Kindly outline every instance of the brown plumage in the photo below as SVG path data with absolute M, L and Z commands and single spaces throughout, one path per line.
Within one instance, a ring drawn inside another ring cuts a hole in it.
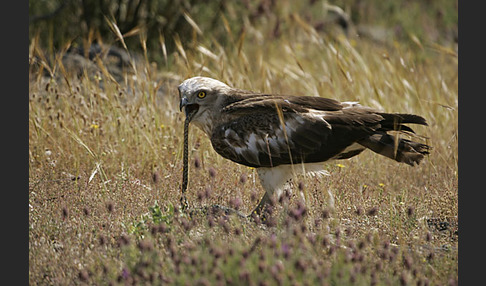
M 180 109 L 185 108 L 186 114 L 196 110 L 191 122 L 200 128 L 208 135 L 215 151 L 222 156 L 237 163 L 257 168 L 261 183 L 266 192 L 255 211 L 259 214 L 274 192 L 280 197 L 284 185 L 299 168 L 292 169 L 293 164 L 303 164 L 306 172 L 324 172 L 322 162 L 334 159 L 346 159 L 357 155 L 367 149 L 396 161 L 405 163 L 412 166 L 419 163 L 429 151 L 428 145 L 396 137 L 388 132 L 393 131 L 405 133 L 414 133 L 413 129 L 404 124 L 414 124 L 427 125 L 426 120 L 418 115 L 394 113 L 386 113 L 351 102 L 340 102 L 336 100 L 321 97 L 263 94 L 234 88 L 214 79 L 203 77 L 196 77 L 185 80 L 178 88 L 181 98 Z

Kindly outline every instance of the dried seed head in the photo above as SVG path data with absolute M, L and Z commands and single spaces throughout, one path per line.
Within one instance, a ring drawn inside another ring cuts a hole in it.
M 239 183 L 240 182 L 242 184 L 244 184 L 247 180 L 247 175 L 243 173 L 240 175 Z
M 265 261 L 260 261 L 258 265 L 258 269 L 260 273 L 264 273 L 266 268 L 266 266 L 264 262 Z
M 240 206 L 241 208 L 242 203 L 242 199 L 239 197 L 235 197 L 230 200 L 230 204 L 234 209 L 239 210 Z
M 407 270 L 410 270 L 412 266 L 413 262 L 411 257 L 410 256 L 406 256 L 404 257 L 403 258 L 403 264 Z
M 341 231 L 339 227 L 337 227 L 335 231 L 336 240 L 337 239 L 339 239 L 341 234 Z
M 200 160 L 197 156 L 194 160 L 194 167 L 197 169 L 199 169 L 201 165 L 200 162 Z
M 411 217 L 414 213 L 414 208 L 410 206 L 410 207 L 407 208 L 407 213 L 408 217 Z
M 258 196 L 255 190 L 253 190 L 250 195 L 250 200 L 252 201 L 256 201 L 258 198 Z
M 323 237 L 322 241 L 322 245 L 325 247 L 329 246 L 330 245 L 330 241 L 328 236 L 327 235 Z
M 153 172 L 152 177 L 153 183 L 157 183 L 156 184 L 159 182 L 160 182 L 160 174 L 159 176 L 158 172 Z
M 102 246 L 106 244 L 107 242 L 107 240 L 105 236 L 104 235 L 100 235 L 99 238 L 99 244 Z
M 208 187 L 205 188 L 205 192 L 204 195 L 205 193 L 205 198 L 210 198 L 212 194 L 212 190 Z
M 85 270 L 81 270 L 80 272 L 79 270 L 78 276 L 80 280 L 84 282 L 88 281 L 89 277 L 89 273 Z
M 240 281 L 249 281 L 250 279 L 250 272 L 249 274 L 248 270 L 243 270 L 239 275 Z
M 403 285 L 408 285 L 408 279 L 407 274 L 404 270 L 401 274 L 400 279 L 400 284 Z
M 241 235 L 242 232 L 240 228 L 236 227 L 234 230 L 234 234 L 238 236 Z M 232 251 L 231 247 L 230 250 L 231 251 Z
M 295 269 L 299 270 L 300 271 L 305 272 L 305 271 L 307 267 L 306 263 L 300 258 L 296 261 L 295 261 L 294 265 Z
M 210 167 L 208 171 L 211 178 L 215 178 L 216 174 L 216 170 L 212 167 Z
M 114 210 L 114 206 L 113 202 L 110 202 L 106 203 L 106 205 L 108 212 L 112 213 Z
M 373 207 L 367 211 L 367 215 L 372 216 L 376 215 L 378 211 L 378 208 L 377 207 Z
M 67 219 L 69 212 L 68 214 L 68 209 L 65 207 L 63 207 L 62 210 L 62 218 L 63 220 Z
M 304 184 L 301 180 L 298 184 L 298 187 L 299 191 L 303 191 L 304 189 Z
M 360 249 L 360 250 L 364 248 L 366 246 L 366 242 L 362 240 L 362 242 L 361 240 L 358 244 L 358 249 Z
M 383 245 L 383 249 L 389 249 L 390 245 L 390 243 L 388 240 L 384 242 Z
M 147 251 L 151 251 L 153 249 L 153 245 L 150 241 L 146 240 L 143 240 L 138 243 L 138 248 L 143 252 Z
M 351 227 L 347 227 L 345 230 L 345 232 L 347 236 L 351 236 L 353 233 L 354 232 L 352 228 Z
M 329 210 L 325 209 L 322 211 L 322 218 L 324 219 L 328 219 L 330 217 L 330 213 Z
M 130 240 L 128 236 L 124 234 L 120 236 L 117 243 L 119 247 L 120 246 L 124 246 L 129 244 L 130 242 Z
M 201 202 L 205 199 L 205 192 L 201 190 L 199 191 L 198 191 L 197 195 L 197 199 L 200 203 Z

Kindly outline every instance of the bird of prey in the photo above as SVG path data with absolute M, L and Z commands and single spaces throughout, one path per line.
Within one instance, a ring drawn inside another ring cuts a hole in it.
M 325 172 L 323 162 L 330 160 L 347 159 L 357 155 L 366 149 L 394 160 L 412 166 L 419 163 L 430 150 L 428 145 L 397 137 L 389 132 L 410 134 L 415 132 L 406 124 L 428 125 L 423 117 L 417 115 L 397 113 L 387 113 L 368 107 L 363 106 L 356 102 L 342 102 L 332 99 L 315 96 L 304 96 L 268 94 L 233 88 L 222 82 L 212 78 L 196 76 L 185 80 L 178 87 L 180 98 L 180 110 L 184 110 L 190 122 L 198 127 L 208 136 L 215 151 L 225 158 L 240 164 L 255 168 L 265 193 L 253 213 L 260 215 L 273 196 L 279 197 L 283 192 L 283 188 L 296 172 Z

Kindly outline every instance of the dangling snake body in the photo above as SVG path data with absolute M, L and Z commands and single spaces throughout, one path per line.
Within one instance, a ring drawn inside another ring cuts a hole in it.
M 184 136 L 183 157 L 183 174 L 181 190 L 182 194 L 180 201 L 181 202 L 182 210 L 184 211 L 188 208 L 188 204 L 186 196 L 186 192 L 188 184 L 188 145 L 189 124 L 192 118 L 196 112 L 192 112 L 194 113 L 187 114 L 186 117 L 184 124 Z

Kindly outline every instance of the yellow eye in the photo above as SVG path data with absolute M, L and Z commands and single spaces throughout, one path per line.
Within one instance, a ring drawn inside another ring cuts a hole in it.
M 204 91 L 199 91 L 197 95 L 197 97 L 201 99 L 205 97 L 206 96 L 206 92 Z

